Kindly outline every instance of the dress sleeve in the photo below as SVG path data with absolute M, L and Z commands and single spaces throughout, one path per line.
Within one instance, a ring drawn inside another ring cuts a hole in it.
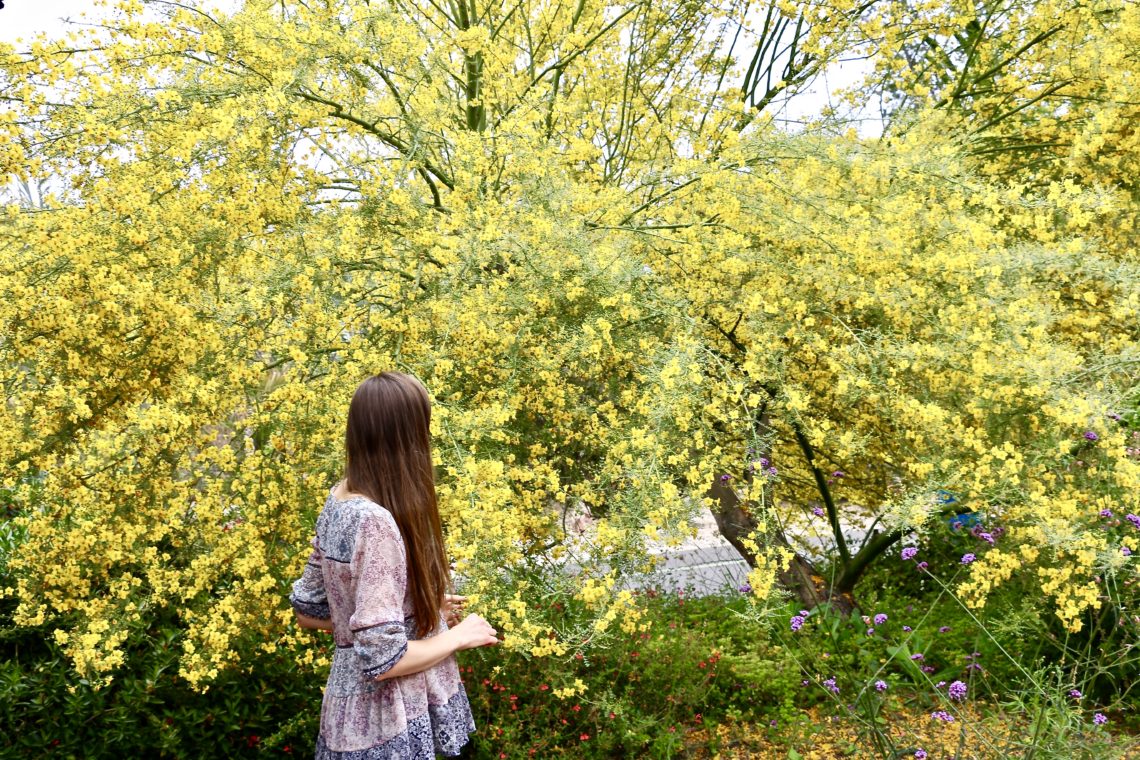
M 351 571 L 356 583 L 354 611 L 348 622 L 353 636 L 353 647 L 365 678 L 374 679 L 393 667 L 407 651 L 407 639 L 404 623 L 404 599 L 406 584 L 406 557 L 404 543 L 393 518 L 387 514 L 365 513 L 359 522 L 353 550 Z
M 322 568 L 322 554 L 315 534 L 311 542 L 312 549 L 301 577 L 292 584 L 292 591 L 288 597 L 294 609 L 304 615 L 319 619 L 331 619 L 331 614 L 326 594 Z

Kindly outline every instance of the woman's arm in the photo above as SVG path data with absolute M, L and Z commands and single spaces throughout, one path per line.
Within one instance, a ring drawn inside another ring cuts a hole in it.
M 379 675 L 375 680 L 381 680 L 408 675 L 424 671 L 443 660 L 456 651 L 455 640 L 447 635 L 452 631 L 448 631 L 433 637 L 425 639 L 408 641 L 406 653 L 389 669 Z
M 324 584 L 322 567 L 323 555 L 319 545 L 318 537 L 314 534 L 311 543 L 312 548 L 301 577 L 293 583 L 289 599 L 299 625 L 304 628 L 332 631 L 331 613 Z
M 390 668 L 379 675 L 375 680 L 381 680 L 413 674 L 428 669 L 459 650 L 500 643 L 496 632 L 485 619 L 478 615 L 468 615 L 458 626 L 426 639 L 408 640 L 405 654 Z
M 295 610 L 296 618 L 299 625 L 303 628 L 315 630 L 320 630 L 332 632 L 334 629 L 331 619 L 324 619 L 311 617 L 303 614 Z

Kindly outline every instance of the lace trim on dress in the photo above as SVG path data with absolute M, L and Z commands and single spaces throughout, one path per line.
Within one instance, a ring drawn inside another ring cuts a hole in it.
M 464 688 L 460 684 L 460 689 L 443 705 L 428 705 L 428 712 L 408 722 L 405 730 L 382 743 L 362 750 L 338 751 L 329 749 L 325 743 L 323 735 L 318 735 L 315 760 L 434 760 L 435 752 L 448 757 L 457 756 L 471 733 L 475 731 L 469 702 Z
M 327 602 L 321 603 L 308 602 L 293 598 L 290 600 L 294 608 L 302 614 L 312 618 L 323 619 L 331 619 L 331 614 L 330 607 Z
M 408 645 L 405 641 L 400 647 L 389 659 L 382 663 L 368 667 L 362 671 L 364 677 L 368 679 L 373 679 L 377 676 L 386 672 L 395 666 L 396 662 L 402 658 L 408 649 Z

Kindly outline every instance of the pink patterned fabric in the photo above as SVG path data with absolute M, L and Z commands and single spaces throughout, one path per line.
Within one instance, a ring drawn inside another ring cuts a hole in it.
M 406 652 L 408 640 L 416 637 L 413 605 L 408 590 L 405 546 L 393 517 L 387 509 L 364 497 L 337 500 L 331 491 L 317 522 L 312 551 L 301 578 L 293 583 L 289 602 L 302 614 L 332 621 L 336 646 L 323 699 L 316 757 L 349 760 L 392 760 L 409 758 L 431 760 L 437 754 L 456 756 L 475 727 L 454 654 L 421 673 L 379 681 L 374 679 L 394 666 Z M 434 636 L 448 628 L 441 616 Z

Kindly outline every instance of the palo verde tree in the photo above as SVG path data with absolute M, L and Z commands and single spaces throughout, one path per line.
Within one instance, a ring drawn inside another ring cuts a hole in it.
M 796 65 L 805 69 L 814 51 L 841 44 L 853 56 L 866 56 L 872 65 L 867 79 L 845 93 L 846 104 L 878 103 L 888 136 L 907 130 L 915 113 L 928 107 L 944 112 L 943 127 L 966 152 L 975 171 L 1008 183 L 1023 183 L 1037 190 L 1064 180 L 1113 191 L 1118 215 L 1105 231 L 1106 243 L 1119 255 L 1128 255 L 1136 241 L 1135 215 L 1129 210 L 1140 200 L 1136 184 L 1137 120 L 1140 116 L 1132 84 L 1140 71 L 1135 51 L 1140 43 L 1140 11 L 1134 3 L 1113 0 L 1085 3 L 1071 0 L 940 2 L 917 5 L 873 1 L 851 6 L 829 2 L 796 4 L 797 30 L 780 29 L 783 44 L 799 54 L 787 59 L 789 79 Z
M 84 676 L 107 680 L 160 608 L 179 618 L 182 678 L 202 689 L 224 668 L 247 667 L 258 651 L 295 644 L 282 601 L 324 494 L 337 474 L 347 395 L 365 375 L 393 366 L 418 374 L 434 394 L 433 430 L 447 540 L 473 605 L 505 630 L 510 648 L 557 656 L 639 621 L 632 594 L 616 590 L 620 573 L 641 566 L 647 538 L 678 533 L 711 486 L 722 526 L 754 564 L 753 587 L 764 596 L 779 577 L 814 601 L 831 593 L 794 579 L 799 566 L 781 544 L 775 500 L 809 508 L 878 510 L 883 531 L 867 552 L 843 546 L 840 593 L 905 530 L 923 528 L 934 488 L 953 488 L 1010 524 L 1009 539 L 978 563 L 972 592 L 978 602 L 1019 563 L 1051 580 L 1044 591 L 1070 625 L 1092 604 L 1087 581 L 1112 547 L 1084 529 L 1099 497 L 1134 501 L 1138 474 L 1107 418 L 1134 377 L 1136 273 L 1101 257 L 1099 194 L 1060 184 L 1033 198 L 974 177 L 933 115 L 895 142 L 870 147 L 845 134 L 782 135 L 740 95 L 750 56 L 730 52 L 735 33 L 761 34 L 747 4 L 359 2 L 248 2 L 229 13 L 189 4 L 124 2 L 106 23 L 3 55 L 0 80 L 10 107 L 0 119 L 0 170 L 27 181 L 54 176 L 56 190 L 37 205 L 9 205 L 0 226 L 4 476 L 24 537 L 7 564 L 18 624 L 48 627 Z M 588 541 L 568 542 L 550 503 L 584 503 L 598 519 Z M 1085 431 L 1098 435 L 1096 468 L 1073 471 L 1074 449 Z M 545 596 L 577 596 L 586 611 L 577 617 L 548 618 Z M 574 579 L 541 572 L 544 563 L 569 555 L 584 571 Z M 851 475 L 834 494 L 820 476 L 834 467 Z M 831 46 L 803 65 L 823 65 Z

